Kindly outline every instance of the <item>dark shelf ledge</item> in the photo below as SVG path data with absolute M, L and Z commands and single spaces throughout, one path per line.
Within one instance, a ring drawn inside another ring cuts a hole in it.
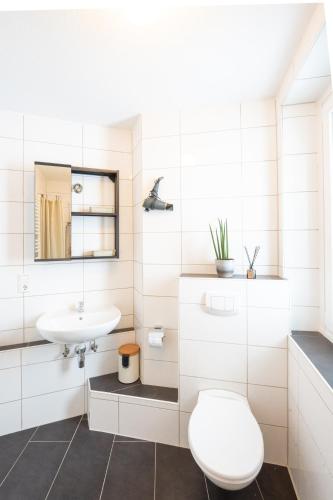
M 142 398 L 151 399 L 176 403 L 178 402 L 178 389 L 176 388 L 163 387 L 143 384 L 139 381 L 129 384 L 123 384 L 119 382 L 117 373 L 110 374 L 89 378 L 91 391 L 100 392 L 107 392 Z
M 19 349 L 23 348 L 32 347 L 50 344 L 53 343 L 46 340 L 39 340 L 37 341 L 27 342 L 15 344 L 0 346 L 0 352 L 3 351 Z M 116 329 L 109 333 L 108 335 L 125 332 L 132 331 L 134 330 L 134 327 L 128 327 L 126 328 L 122 328 Z
M 115 218 L 118 217 L 118 214 L 116 213 L 102 212 L 95 212 L 77 211 L 72 211 L 71 214 L 73 216 L 85 216 L 104 217 L 111 217 Z
M 319 332 L 313 331 L 293 331 L 291 337 L 312 363 L 333 390 L 333 343 L 331 342 Z
M 179 277 L 186 278 L 218 278 L 222 280 L 243 279 L 250 281 L 255 281 L 255 279 L 249 279 L 244 275 L 236 274 L 234 275 L 230 278 L 221 278 L 216 274 L 208 274 L 202 273 L 204 274 L 196 273 L 182 273 Z M 282 278 L 276 275 L 257 275 L 256 280 L 284 280 L 284 278 Z

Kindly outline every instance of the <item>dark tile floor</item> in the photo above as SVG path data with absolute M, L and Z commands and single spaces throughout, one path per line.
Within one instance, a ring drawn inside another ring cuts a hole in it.
M 206 479 L 191 457 L 190 450 L 108 434 L 90 431 L 85 417 L 78 417 L 0 437 L 0 500 L 7 500 L 186 500 L 297 500 L 286 468 L 265 464 L 255 482 L 246 489 L 236 492 L 228 492 L 218 488 Z

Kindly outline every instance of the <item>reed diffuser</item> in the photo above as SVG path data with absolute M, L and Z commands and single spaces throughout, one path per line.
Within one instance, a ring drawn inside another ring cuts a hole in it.
M 250 279 L 255 279 L 256 277 L 256 271 L 253 266 L 258 255 L 260 248 L 260 246 L 256 246 L 252 260 L 250 258 L 249 253 L 246 246 L 244 247 L 246 252 L 246 253 L 249 264 L 249 267 L 247 271 L 247 278 Z

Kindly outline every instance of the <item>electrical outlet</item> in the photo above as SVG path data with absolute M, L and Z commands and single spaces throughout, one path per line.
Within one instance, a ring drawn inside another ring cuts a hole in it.
M 29 275 L 25 274 L 22 274 L 18 276 L 18 293 L 25 293 L 29 291 Z

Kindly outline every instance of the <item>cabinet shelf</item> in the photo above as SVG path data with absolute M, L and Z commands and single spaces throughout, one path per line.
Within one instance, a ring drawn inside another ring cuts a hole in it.
M 119 216 L 118 215 L 117 213 L 99 212 L 92 212 L 78 211 L 75 211 L 71 212 L 72 217 L 73 216 L 86 216 L 105 217 L 111 217 L 115 218 Z

